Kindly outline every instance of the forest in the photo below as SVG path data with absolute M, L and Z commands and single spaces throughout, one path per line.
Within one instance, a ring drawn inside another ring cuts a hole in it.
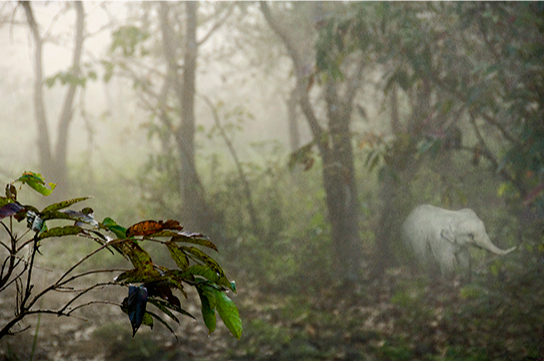
M 544 2 L 350 2 L 331 1 L 191 2 L 10 1 L 0 4 L 0 126 L 0 201 L 0 357 L 6 360 L 429 360 L 544 360 Z M 455 228 L 439 229 L 434 236 L 405 237 L 407 232 L 455 215 L 464 214 L 462 230 L 475 220 L 495 248 L 483 246 L 470 231 L 467 243 L 443 246 Z M 426 273 L 414 242 L 426 242 L 420 252 L 432 261 Z M 453 213 L 417 206 L 425 204 L 450 210 L 472 209 Z

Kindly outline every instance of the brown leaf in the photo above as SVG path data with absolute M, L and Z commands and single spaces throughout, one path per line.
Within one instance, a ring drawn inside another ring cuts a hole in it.
M 147 220 L 135 224 L 127 229 L 126 234 L 127 237 L 138 236 L 147 236 L 159 232 L 163 230 L 176 230 L 180 231 L 184 228 L 179 223 L 179 222 L 174 220 L 160 221 Z

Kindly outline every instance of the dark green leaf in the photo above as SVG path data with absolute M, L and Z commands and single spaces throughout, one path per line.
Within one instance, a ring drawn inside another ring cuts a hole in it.
M 197 288 L 199 296 L 201 300 L 201 312 L 206 326 L 210 334 L 215 331 L 216 325 L 216 318 L 215 313 L 216 301 L 214 291 L 216 291 L 212 288 L 206 286 L 207 290 L 203 287 Z

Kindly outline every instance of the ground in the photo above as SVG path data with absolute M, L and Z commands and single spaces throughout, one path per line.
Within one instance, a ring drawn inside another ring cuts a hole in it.
M 160 323 L 152 330 L 144 326 L 133 339 L 129 320 L 117 307 L 96 305 L 80 314 L 89 321 L 73 318 L 42 316 L 37 334 L 35 318 L 24 322 L 29 329 L 18 335 L 0 340 L 2 358 L 9 360 L 206 360 L 521 360 L 544 360 L 544 298 L 542 273 L 536 270 L 499 280 L 493 275 L 478 276 L 473 284 L 463 287 L 432 283 L 422 278 L 415 279 L 404 269 L 392 269 L 382 279 L 366 280 L 350 286 L 333 285 L 322 289 L 299 289 L 295 291 L 267 291 L 257 284 L 238 284 L 238 295 L 231 295 L 239 308 L 244 324 L 242 339 L 236 341 L 219 321 L 217 331 L 208 337 L 203 321 L 184 318 L 175 329 L 177 339 Z M 194 316 L 199 313 L 198 297 L 191 293 L 185 305 Z M 8 310 L 2 304 L 2 316 L 8 316 Z

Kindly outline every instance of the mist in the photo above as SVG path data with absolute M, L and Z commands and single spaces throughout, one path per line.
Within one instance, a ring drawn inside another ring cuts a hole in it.
M 17 204 L 43 209 L 64 200 L 93 196 L 70 208 L 99 232 L 151 220 L 176 220 L 194 239 L 186 238 L 212 254 L 237 288 L 216 284 L 238 307 L 244 328 L 240 341 L 228 321 L 212 326 L 202 304 L 202 289 L 172 288 L 183 309 L 196 317 L 196 323 L 182 315 L 168 326 L 156 322 L 152 330 L 144 323 L 136 335 L 131 335 L 130 321 L 119 307 L 129 288 L 110 274 L 92 275 L 81 287 L 104 281 L 109 286 L 84 294 L 80 317 L 31 316 L 16 325 L 23 332 L 0 339 L 0 353 L 7 359 L 136 359 L 245 360 L 373 360 L 542 359 L 542 258 L 544 206 L 543 55 L 543 10 L 541 3 L 237 2 L 37 2 L 4 2 L 0 7 L 0 181 L 8 186 L 0 204 L 13 207 L 2 213 L 2 260 L 10 260 L 9 236 L 28 237 L 25 221 L 15 223 Z M 100 246 L 79 235 L 43 243 L 36 265 L 45 271 L 35 278 L 36 289 L 44 289 L 71 265 Z M 0 288 L 0 322 L 5 324 L 20 300 L 17 280 Z M 184 264 L 158 242 L 140 242 L 155 263 L 174 268 Z M 85 265 L 89 269 L 122 269 L 129 258 L 104 252 L 104 256 Z M 20 178 L 26 171 L 41 175 L 52 195 L 37 194 Z M 71 299 L 60 291 L 45 299 L 40 308 L 55 309 Z M 216 265 L 203 256 L 190 259 L 198 265 Z M 19 256 L 21 270 L 30 265 L 29 256 Z M 171 303 L 164 294 L 154 297 Z

